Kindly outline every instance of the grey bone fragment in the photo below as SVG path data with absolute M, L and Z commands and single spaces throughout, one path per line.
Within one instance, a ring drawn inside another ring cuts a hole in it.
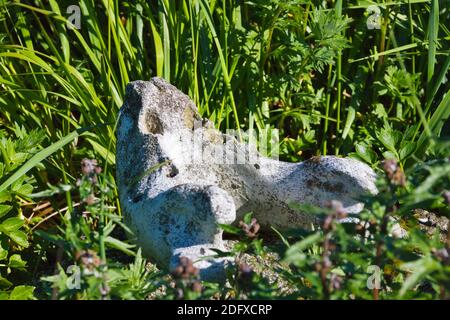
M 138 242 L 146 255 L 157 261 L 160 266 L 172 270 L 177 266 L 180 257 L 185 256 L 194 261 L 194 266 L 199 268 L 202 279 L 219 281 L 225 278 L 224 267 L 232 261 L 228 258 L 212 258 L 214 248 L 225 252 L 226 247 L 222 237 L 222 231 L 218 224 L 232 224 L 242 219 L 245 213 L 252 212 L 262 227 L 274 227 L 280 230 L 299 227 L 306 228 L 315 223 L 314 217 L 291 208 L 290 203 L 303 203 L 324 207 L 332 200 L 340 200 L 346 213 L 357 214 L 364 206 L 357 200 L 364 193 L 376 193 L 375 175 L 371 168 L 357 160 L 331 156 L 315 157 L 301 163 L 288 163 L 261 156 L 252 145 L 241 143 L 234 137 L 220 132 L 214 128 L 210 121 L 202 119 L 196 107 L 189 97 L 167 82 L 159 78 L 154 78 L 149 81 L 135 81 L 127 85 L 125 102 L 121 109 L 117 133 L 117 176 L 121 205 L 127 222 L 136 234 Z

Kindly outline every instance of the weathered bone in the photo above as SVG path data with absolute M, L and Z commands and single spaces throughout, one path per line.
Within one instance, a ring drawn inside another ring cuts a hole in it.
M 121 204 L 127 222 L 136 234 L 138 242 L 146 255 L 155 259 L 162 267 L 173 269 L 182 255 L 195 261 L 203 279 L 220 280 L 224 275 L 224 266 L 229 259 L 209 257 L 216 253 L 210 249 L 225 250 L 221 229 L 216 224 L 230 224 L 241 219 L 244 214 L 251 211 L 263 227 L 272 226 L 279 229 L 298 227 L 310 227 L 314 220 L 310 215 L 300 213 L 289 206 L 291 202 L 310 204 L 323 207 L 333 199 L 341 201 L 347 213 L 357 213 L 363 208 L 356 198 L 365 192 L 376 193 L 374 172 L 366 165 L 355 160 L 330 156 L 316 157 L 302 163 L 286 163 L 259 156 L 254 147 L 239 143 L 236 139 L 215 130 L 210 122 L 201 118 L 194 103 L 184 94 L 162 79 L 154 78 L 147 82 L 137 80 L 127 86 L 125 103 L 121 109 L 117 135 L 117 174 Z

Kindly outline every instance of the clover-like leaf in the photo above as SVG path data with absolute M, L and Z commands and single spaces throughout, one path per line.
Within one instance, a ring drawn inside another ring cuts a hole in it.
M 13 217 L 13 218 L 6 219 L 3 223 L 0 224 L 0 232 L 4 232 L 4 233 L 8 234 L 19 229 L 19 228 L 23 226 L 24 222 L 23 220 L 17 217 Z

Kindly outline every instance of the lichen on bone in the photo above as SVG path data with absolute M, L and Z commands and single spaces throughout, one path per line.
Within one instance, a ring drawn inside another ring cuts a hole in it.
M 212 257 L 215 253 L 212 249 L 226 250 L 219 224 L 230 224 L 238 222 L 246 212 L 252 212 L 262 227 L 274 227 L 281 230 L 298 227 L 308 228 L 316 221 L 309 215 L 292 209 L 290 203 L 304 203 L 324 207 L 332 200 L 340 200 L 346 212 L 357 214 L 363 208 L 357 197 L 363 194 L 376 192 L 374 172 L 366 165 L 356 160 L 331 156 L 316 157 L 301 163 L 288 163 L 261 156 L 254 146 L 239 142 L 236 137 L 221 133 L 207 119 L 202 119 L 196 107 L 189 97 L 162 79 L 154 78 L 149 81 L 136 81 L 127 85 L 126 99 L 121 109 L 117 133 L 117 175 L 121 205 L 127 222 L 135 233 L 139 244 L 147 256 L 152 258 L 163 268 L 172 269 L 176 267 L 180 257 L 185 256 L 194 261 L 204 280 L 220 280 L 224 278 L 225 264 L 233 262 L 229 259 Z

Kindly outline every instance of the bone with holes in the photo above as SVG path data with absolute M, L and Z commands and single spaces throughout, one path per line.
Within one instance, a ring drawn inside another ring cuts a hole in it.
M 200 271 L 201 277 L 206 280 L 220 280 L 224 278 L 224 266 L 231 261 L 226 258 L 213 258 L 214 249 L 226 250 L 219 224 L 230 224 L 239 222 L 245 213 L 252 212 L 262 227 L 274 227 L 280 230 L 297 227 L 309 227 L 315 222 L 312 217 L 291 208 L 290 203 L 305 203 L 323 207 L 332 200 L 339 199 L 347 213 L 359 213 L 363 205 L 356 200 L 362 193 L 376 193 L 374 172 L 366 165 L 356 160 L 331 156 L 316 157 L 301 163 L 288 163 L 261 156 L 251 144 L 241 143 L 235 137 L 216 131 L 210 121 L 201 118 L 196 107 L 189 97 L 162 79 L 154 78 L 149 81 L 136 81 L 127 85 L 126 99 L 121 109 L 117 133 L 117 175 L 121 205 L 127 222 L 135 233 L 139 244 L 147 256 L 153 258 L 162 268 L 174 269 L 182 256 L 188 257 Z

